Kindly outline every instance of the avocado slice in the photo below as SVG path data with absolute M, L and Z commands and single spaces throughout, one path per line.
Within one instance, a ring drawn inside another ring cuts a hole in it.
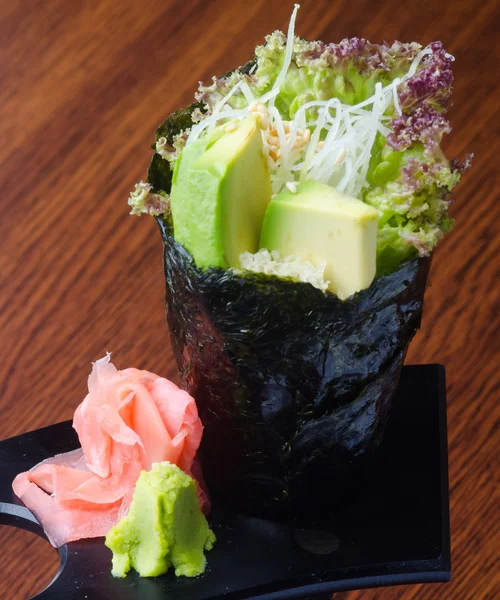
M 357 199 L 344 194 L 332 187 L 317 181 L 308 180 L 295 186 L 296 192 L 286 189 L 279 193 L 270 203 L 266 211 L 259 247 L 279 251 L 282 257 L 294 255 L 315 265 L 326 264 L 324 278 L 329 281 L 329 290 L 341 298 L 346 298 L 357 292 L 370 286 L 375 276 L 376 268 L 376 257 L 378 214 L 376 210 Z
M 172 181 L 171 204 L 175 239 L 191 253 L 197 266 L 201 268 L 216 267 L 240 267 L 239 257 L 244 251 L 253 253 L 257 251 L 264 214 L 272 193 L 271 179 L 263 150 L 261 131 L 255 118 L 251 116 L 243 120 L 231 131 L 226 131 L 214 141 L 199 140 L 186 146 L 178 160 Z

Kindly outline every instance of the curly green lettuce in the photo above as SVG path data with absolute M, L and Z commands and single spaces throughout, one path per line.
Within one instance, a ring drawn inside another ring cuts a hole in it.
M 416 143 L 403 152 L 394 151 L 383 138 L 379 138 L 373 151 L 371 164 L 367 179 L 371 185 L 363 191 L 363 200 L 378 210 L 379 214 L 378 246 L 377 269 L 379 274 L 387 273 L 396 269 L 401 262 L 416 255 L 427 256 L 431 253 L 439 239 L 453 227 L 453 220 L 447 215 L 450 203 L 449 194 L 460 178 L 460 170 L 452 167 L 445 157 L 436 151 L 436 156 L 428 156 L 422 143 Z
M 372 96 L 379 81 L 384 87 L 398 78 L 397 98 L 386 111 L 390 133 L 385 137 L 379 133 L 373 146 L 366 187 L 362 190 L 362 199 L 377 209 L 380 214 L 377 261 L 379 273 L 391 272 L 404 260 L 416 255 L 425 256 L 431 254 L 437 243 L 453 226 L 453 220 L 449 217 L 450 193 L 458 183 L 462 174 L 470 165 L 472 156 L 468 155 L 463 164 L 449 161 L 440 148 L 442 137 L 452 130 L 445 114 L 450 103 L 453 79 L 451 68 L 453 57 L 444 50 L 440 42 L 434 42 L 424 49 L 417 43 L 374 44 L 359 38 L 346 39 L 337 44 L 328 44 L 318 41 L 309 42 L 296 37 L 294 41 L 292 60 L 274 103 L 284 118 L 292 119 L 300 107 L 307 102 L 337 98 L 344 104 L 354 105 Z M 201 84 L 197 96 L 208 116 L 237 82 L 244 81 L 256 96 L 261 96 L 271 90 L 283 64 L 286 47 L 286 35 L 277 31 L 266 38 L 266 43 L 255 50 L 256 68 L 251 72 L 237 70 L 224 77 L 216 79 L 207 88 Z M 236 92 L 228 102 L 236 109 L 245 106 L 245 96 Z M 414 73 L 408 73 L 418 56 L 420 60 Z
M 318 41 L 309 42 L 296 37 L 294 41 L 292 60 L 275 103 L 284 118 L 292 118 L 300 106 L 312 100 L 327 100 L 335 97 L 347 104 L 355 104 L 371 96 L 374 92 L 376 83 L 380 82 L 384 85 L 405 74 L 421 48 L 420 44 L 394 42 L 391 47 L 387 44 L 376 45 L 359 38 L 346 39 L 337 44 L 328 44 Z M 255 48 L 256 69 L 252 71 L 238 69 L 220 78 L 214 78 L 210 86 L 200 85 L 196 98 L 205 105 L 208 116 L 237 82 L 244 80 L 257 96 L 262 96 L 271 89 L 282 67 L 285 55 L 286 37 L 284 33 L 277 31 L 266 37 L 266 44 Z M 238 108 L 245 106 L 245 97 L 238 92 L 230 100 L 231 107 Z
M 337 44 L 314 41 L 310 42 L 294 37 L 290 64 L 273 102 L 283 119 L 292 120 L 301 106 L 309 102 L 338 98 L 343 105 L 355 105 L 374 96 L 377 83 L 385 87 L 393 84 L 394 98 L 385 111 L 383 132 L 378 133 L 371 149 L 370 163 L 360 195 L 362 200 L 379 211 L 379 227 L 377 255 L 378 273 L 385 273 L 395 270 L 401 262 L 412 256 L 429 256 L 442 236 L 454 226 L 448 213 L 451 192 L 470 165 L 472 154 L 463 163 L 447 159 L 440 147 L 443 136 L 452 130 L 445 115 L 451 100 L 453 77 L 451 66 L 453 57 L 446 52 L 439 41 L 432 43 L 424 49 L 417 43 L 373 44 L 364 39 L 354 38 L 346 39 Z M 242 67 L 213 80 L 209 86 L 200 85 L 196 97 L 197 103 L 185 110 L 177 111 L 157 132 L 154 158 L 147 178 L 154 192 L 169 191 L 171 176 L 170 168 L 181 151 L 192 128 L 195 124 L 218 112 L 224 103 L 237 110 L 249 107 L 249 94 L 260 99 L 271 91 L 282 71 L 286 56 L 287 38 L 282 32 L 277 31 L 266 37 L 266 44 L 256 48 L 254 58 Z M 308 122 L 314 120 L 317 107 L 307 105 Z

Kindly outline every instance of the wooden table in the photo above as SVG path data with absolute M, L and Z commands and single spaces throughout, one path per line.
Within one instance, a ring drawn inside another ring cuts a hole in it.
M 0 342 L 0 439 L 69 418 L 86 393 L 86 380 L 92 362 L 110 350 L 118 367 L 138 366 L 169 377 L 176 377 L 164 319 L 161 242 L 152 218 L 130 218 L 126 201 L 129 191 L 146 173 L 154 128 L 175 108 L 190 103 L 197 83 L 245 62 L 267 32 L 287 26 L 292 3 L 279 1 L 233 2 L 229 0 L 126 0 L 119 2 L 92 0 L 5 0 L 0 3 Z M 456 191 L 452 212 L 458 221 L 455 230 L 440 245 L 434 260 L 423 325 L 410 350 L 409 363 L 443 362 L 448 377 L 451 502 L 453 538 L 453 580 L 448 584 L 341 593 L 337 599 L 489 599 L 500 598 L 499 559 L 498 471 L 494 467 L 495 435 L 498 431 L 499 352 L 498 304 L 499 256 L 498 163 L 500 150 L 498 132 L 499 9 L 496 0 L 433 2 L 303 0 L 296 31 L 305 38 L 332 41 L 355 35 L 377 41 L 398 39 L 425 44 L 439 38 L 456 58 L 454 105 L 450 115 L 454 130 L 443 145 L 450 156 L 476 155 L 473 168 Z M 55 569 L 55 553 L 48 553 L 46 543 L 3 529 L 0 534 L 0 598 L 24 598 L 49 580 Z

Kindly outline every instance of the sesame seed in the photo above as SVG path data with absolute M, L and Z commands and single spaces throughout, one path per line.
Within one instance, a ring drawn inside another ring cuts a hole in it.
M 339 152 L 335 160 L 336 164 L 340 164 L 345 160 L 346 156 L 346 149 L 344 148 L 342 148 Z

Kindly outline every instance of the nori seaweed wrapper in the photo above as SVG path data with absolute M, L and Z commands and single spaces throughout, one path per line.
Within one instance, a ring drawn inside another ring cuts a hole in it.
M 377 278 L 369 288 L 343 301 L 306 283 L 265 275 L 212 268 L 204 271 L 197 268 L 189 252 L 174 240 L 171 215 L 157 218 L 164 244 L 167 320 L 182 387 L 195 398 L 205 429 L 200 450 L 205 477 L 212 497 L 255 514 L 284 517 L 332 509 L 337 504 L 352 500 L 353 494 L 366 493 L 363 489 L 363 469 L 374 468 L 375 449 L 379 446 L 408 345 L 420 324 L 430 259 L 416 259 L 403 263 L 397 271 Z M 165 136 L 170 144 L 174 135 L 192 125 L 191 113 L 199 103 L 174 112 L 159 128 L 155 137 Z M 155 153 L 147 176 L 154 189 L 170 192 L 171 178 L 170 165 Z
M 182 387 L 195 397 L 205 429 L 200 450 L 205 477 L 211 494 L 251 512 L 270 516 L 296 514 L 320 507 L 319 497 L 326 499 L 330 508 L 345 498 L 364 465 L 365 459 L 380 443 L 408 345 L 420 324 L 430 259 L 417 259 L 404 263 L 396 272 L 376 279 L 369 288 L 343 301 L 308 284 L 271 276 L 213 268 L 203 271 L 197 268 L 190 254 L 173 239 L 169 217 L 158 220 L 164 244 L 167 320 Z

